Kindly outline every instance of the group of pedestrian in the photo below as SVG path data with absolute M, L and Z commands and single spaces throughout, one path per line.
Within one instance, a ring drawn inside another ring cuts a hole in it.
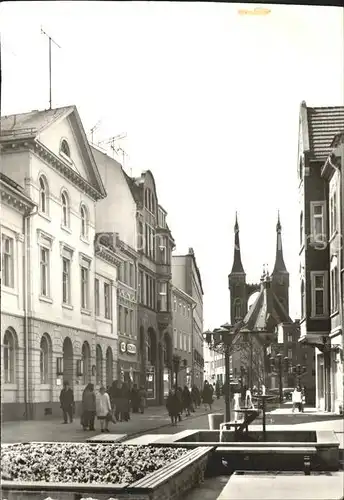
M 206 410 L 208 405 L 211 412 L 213 402 L 213 398 L 214 388 L 207 380 L 204 383 L 204 385 L 202 393 L 202 400 L 205 408 Z
M 211 409 L 213 398 L 212 396 L 213 392 L 209 383 L 205 383 L 202 393 L 201 393 L 195 384 L 190 390 L 186 385 L 183 390 L 180 386 L 170 390 L 166 402 L 166 407 L 171 420 L 172 425 L 176 425 L 178 421 L 182 421 L 182 416 L 184 412 L 186 417 L 190 416 L 191 412 L 195 412 L 196 408 L 200 407 L 202 400 L 205 406 L 207 403 Z
M 136 383 L 131 388 L 128 383 L 118 381 L 114 381 L 106 390 L 104 386 L 99 387 L 99 393 L 96 395 L 94 384 L 90 383 L 85 387 L 82 396 L 81 424 L 84 430 L 95 431 L 95 422 L 96 416 L 100 423 L 101 432 L 109 432 L 109 422 L 116 424 L 119 420 L 121 422 L 130 420 L 130 409 L 135 413 L 144 413 L 144 409 L 146 405 L 146 392 L 143 386 L 139 389 Z M 73 417 L 75 413 L 75 404 L 73 391 L 66 380 L 60 394 L 60 405 L 63 413 L 64 423 L 73 422 Z

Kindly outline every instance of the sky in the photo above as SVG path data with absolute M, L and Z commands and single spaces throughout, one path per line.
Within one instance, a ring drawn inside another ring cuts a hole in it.
M 235 211 L 238 213 L 242 259 L 249 283 L 258 283 L 265 263 L 272 272 L 275 257 L 277 211 L 280 211 L 285 262 L 290 274 L 290 316 L 295 319 L 300 315 L 299 270 L 299 218 L 297 176 L 297 152 L 300 102 L 304 99 L 308 106 L 344 105 L 343 9 L 335 7 L 264 5 L 272 11 L 267 16 L 243 16 L 237 11 L 251 7 L 247 4 L 150 2 L 1 2 L 0 7 L 0 28 L 2 44 L 2 115 L 49 108 L 48 38 L 40 33 L 42 27 L 60 47 L 52 44 L 52 107 L 76 104 L 87 134 L 100 121 L 93 138 L 95 143 L 123 133 L 128 135 L 118 143 L 126 152 L 124 167 L 128 173 L 137 176 L 144 170 L 151 169 L 156 181 L 159 203 L 168 211 L 168 222 L 176 243 L 176 254 L 187 253 L 189 246 L 194 249 L 204 287 L 204 328 L 214 328 L 230 320 L 228 277 L 233 259 Z

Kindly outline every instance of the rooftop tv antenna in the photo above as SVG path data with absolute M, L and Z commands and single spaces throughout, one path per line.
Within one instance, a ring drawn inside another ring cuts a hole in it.
M 127 134 L 125 133 L 121 134 L 119 134 L 108 139 L 98 142 L 98 146 L 102 145 L 103 144 L 110 145 L 110 146 L 113 151 L 113 153 L 117 153 L 118 155 L 118 150 L 120 149 L 117 145 L 116 147 L 116 142 L 127 137 Z
M 45 34 L 48 38 L 49 44 L 49 109 L 52 109 L 52 74 L 51 70 L 52 66 L 51 53 L 51 42 L 52 42 L 59 48 L 61 48 L 56 41 L 52 39 L 52 37 L 45 32 L 41 25 L 41 34 Z
M 91 143 L 93 144 L 94 133 L 99 127 L 101 123 L 101 120 L 97 120 L 99 121 L 90 129 L 91 137 Z

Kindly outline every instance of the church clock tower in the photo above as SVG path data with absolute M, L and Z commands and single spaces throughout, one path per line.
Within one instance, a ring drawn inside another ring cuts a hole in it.
M 284 263 L 282 243 L 280 218 L 278 213 L 278 219 L 276 227 L 277 238 L 276 245 L 276 252 L 275 263 L 272 275 L 272 288 L 275 294 L 280 302 L 283 306 L 286 312 L 289 316 L 289 274 Z
M 239 236 L 239 227 L 237 217 L 237 213 L 236 216 L 234 230 L 234 255 L 233 264 L 231 272 L 228 276 L 228 279 L 230 294 L 231 324 L 233 324 L 244 317 L 247 312 L 247 298 L 246 275 L 242 263 Z

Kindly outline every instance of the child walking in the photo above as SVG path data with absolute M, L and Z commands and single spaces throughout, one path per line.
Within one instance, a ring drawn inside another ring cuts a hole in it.
M 96 403 L 96 410 L 98 419 L 100 422 L 101 432 L 110 432 L 108 428 L 109 419 L 109 415 L 111 415 L 112 411 L 110 400 L 108 393 L 106 393 L 104 386 L 100 387 L 100 388 Z

